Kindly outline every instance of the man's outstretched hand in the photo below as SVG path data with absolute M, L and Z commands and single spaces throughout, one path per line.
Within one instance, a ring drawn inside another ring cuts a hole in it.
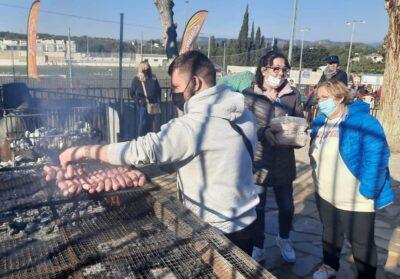
M 74 162 L 77 162 L 83 159 L 84 158 L 84 154 L 85 148 L 89 148 L 87 147 L 70 147 L 61 153 L 59 156 L 60 165 L 64 168 L 68 167 L 66 166 Z

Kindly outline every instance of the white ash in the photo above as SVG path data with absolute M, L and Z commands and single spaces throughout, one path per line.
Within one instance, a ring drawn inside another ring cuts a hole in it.
M 0 239 L 6 239 L 12 237 L 19 237 L 23 235 L 42 236 L 37 238 L 43 238 L 44 235 L 48 235 L 47 238 L 52 238 L 48 234 L 54 231 L 55 223 L 54 218 L 46 214 L 46 209 L 41 208 L 39 209 L 34 209 L 22 211 L 7 211 L 0 214 L 0 224 L 2 224 L 2 230 L 0 230 Z M 49 220 L 45 222 L 42 221 L 41 216 L 46 216 L 43 218 L 49 218 Z
M 151 276 L 154 276 L 154 278 L 171 279 L 175 279 L 177 278 L 174 274 L 169 268 L 165 267 L 161 267 L 159 268 L 155 268 L 151 269 L 149 273 L 153 275 Z
M 14 161 L 11 160 L 3 162 L 0 162 L 0 169 L 4 168 L 23 167 L 34 167 L 38 165 L 43 165 L 47 163 L 51 163 L 53 161 L 52 160 L 49 156 L 45 156 L 39 157 L 35 160 L 31 159 L 33 158 L 26 157 L 22 155 L 17 155 L 19 156 L 16 156 Z
M 114 278 L 133 279 L 138 278 L 134 275 L 134 271 L 130 271 L 127 275 L 126 270 L 123 272 L 119 271 L 117 266 L 114 266 L 109 263 L 97 263 L 92 265 L 83 267 L 79 270 L 83 273 L 83 277 L 89 277 L 89 278 L 93 277 L 110 278 Z M 129 266 L 124 266 L 124 269 L 129 269 Z M 73 277 L 68 277 L 71 278 Z
M 28 131 L 24 132 L 21 138 L 12 139 L 10 142 L 10 147 L 15 157 L 14 159 L 6 162 L 0 162 L 0 168 L 25 167 L 34 166 L 38 164 L 42 164 L 51 162 L 50 157 L 69 147 L 74 146 L 98 143 L 100 138 L 100 135 L 96 129 L 92 129 L 91 125 L 87 122 L 79 121 L 70 129 L 64 129 L 40 127 L 32 132 Z
M 36 209 L 17 210 L 0 212 L 0 240 L 16 237 L 20 237 L 22 235 L 28 235 L 35 238 L 42 239 L 48 239 L 56 236 L 60 226 L 68 225 L 79 226 L 79 220 L 82 218 L 90 218 L 95 221 L 94 213 L 106 210 L 99 201 L 81 201 L 78 203 L 68 203 L 51 206 L 43 206 Z
M 95 132 L 91 127 L 89 123 L 80 121 L 80 122 L 75 123 L 74 127 L 70 130 L 64 130 L 55 128 L 51 128 L 41 127 L 37 129 L 32 132 L 26 130 L 22 138 L 12 140 L 10 144 L 11 149 L 16 151 L 31 150 L 38 152 L 45 150 L 61 150 L 73 145 L 75 145 L 82 141 L 84 142 L 96 137 Z
M 97 274 L 106 272 L 106 268 L 102 263 L 98 263 L 87 267 L 82 268 L 81 271 L 85 277 L 88 276 L 99 275 Z
M 118 239 L 114 239 L 103 243 L 100 243 L 97 247 L 100 253 L 107 254 L 116 250 L 121 249 L 123 250 L 128 248 L 129 250 L 129 247 L 127 247 L 128 244 L 133 242 L 139 237 L 138 233 L 134 232 L 132 232 Z M 120 251 L 119 251 L 117 252 L 122 252 Z

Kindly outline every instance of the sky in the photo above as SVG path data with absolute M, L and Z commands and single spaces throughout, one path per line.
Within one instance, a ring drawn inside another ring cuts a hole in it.
M 144 40 L 161 38 L 161 27 L 158 13 L 153 0 L 42 0 L 39 15 L 39 32 L 63 35 L 67 34 L 70 27 L 72 35 L 83 35 L 115 38 L 119 37 L 119 14 L 124 13 L 125 23 L 124 38 L 128 40 L 138 39 L 143 35 Z M 202 36 L 212 35 L 224 38 L 237 38 L 241 24 L 246 5 L 249 5 L 250 27 L 253 20 L 256 27 L 260 26 L 262 33 L 265 37 L 290 38 L 292 9 L 293 0 L 175 0 L 174 13 L 174 21 L 178 23 L 178 36 L 181 36 L 184 28 L 185 16 L 189 17 L 198 10 L 208 10 L 209 13 L 202 31 Z M 384 0 L 298 0 L 298 11 L 297 30 L 303 27 L 311 29 L 305 36 L 305 40 L 313 41 L 327 39 L 333 41 L 350 41 L 351 28 L 345 24 L 347 20 L 359 19 L 366 20 L 365 24 L 356 25 L 354 41 L 369 43 L 381 43 L 386 35 L 388 24 L 388 17 L 384 7 Z M 25 33 L 28 11 L 33 0 L 0 0 L 0 31 L 7 31 Z M 52 12 L 99 19 L 108 22 L 102 22 L 50 13 Z M 296 39 L 301 38 L 297 31 Z

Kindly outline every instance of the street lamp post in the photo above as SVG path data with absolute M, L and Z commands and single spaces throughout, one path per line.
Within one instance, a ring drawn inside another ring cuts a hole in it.
M 223 45 L 223 74 L 226 74 L 226 44 L 224 40 Z
M 293 48 L 294 41 L 295 35 L 296 26 L 297 16 L 298 4 L 298 0 L 293 0 L 292 15 L 291 32 L 291 36 L 289 44 L 288 57 L 289 64 L 291 64 Z
M 351 58 L 351 54 L 353 41 L 355 28 L 355 24 L 360 23 L 358 24 L 363 24 L 367 22 L 364 20 L 352 20 L 347 22 L 346 21 L 346 25 L 352 26 L 352 29 L 350 43 L 348 57 L 347 65 L 346 70 L 347 75 L 349 75 L 350 62 Z
M 184 27 L 183 25 L 184 29 L 187 23 L 188 17 L 188 10 L 189 0 L 185 0 L 184 11 Z
M 304 33 L 310 31 L 310 29 L 308 28 L 302 28 L 298 31 L 300 31 L 302 35 L 301 36 L 301 50 L 300 55 L 299 72 L 298 82 L 299 86 L 301 84 L 302 70 L 303 51 L 304 45 Z
M 12 66 L 13 78 L 13 82 L 16 82 L 15 70 L 14 51 L 14 46 L 15 45 L 11 46 L 11 50 L 12 62 Z
M 207 51 L 208 56 L 207 54 L 208 58 L 210 58 L 210 54 L 211 40 L 211 36 L 212 35 L 208 34 L 208 53 Z

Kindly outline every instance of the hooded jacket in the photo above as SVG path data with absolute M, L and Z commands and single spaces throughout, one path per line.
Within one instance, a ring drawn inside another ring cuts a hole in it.
M 339 125 L 339 152 L 346 166 L 350 171 L 360 182 L 360 193 L 367 198 L 375 200 L 375 207 L 380 208 L 390 204 L 394 201 L 394 195 L 391 186 L 390 175 L 388 167 L 388 163 L 390 155 L 390 150 L 382 127 L 376 118 L 369 114 L 369 105 L 358 100 L 348 106 L 348 112 L 347 116 Z M 311 141 L 315 138 L 319 129 L 324 125 L 326 118 L 322 113 L 313 122 L 312 126 Z
M 161 127 L 161 131 L 157 133 L 151 133 L 132 141 L 109 145 L 108 154 L 109 161 L 113 164 L 153 164 L 176 163 L 178 184 L 185 206 L 202 219 L 226 233 L 238 231 L 250 225 L 256 218 L 255 208 L 259 201 L 252 179 L 252 159 L 241 135 L 233 129 L 229 121 L 235 122 L 243 131 L 255 152 L 257 139 L 255 121 L 251 112 L 245 108 L 244 95 L 232 91 L 224 85 L 219 85 L 195 94 L 185 103 L 183 116 L 172 120 Z

